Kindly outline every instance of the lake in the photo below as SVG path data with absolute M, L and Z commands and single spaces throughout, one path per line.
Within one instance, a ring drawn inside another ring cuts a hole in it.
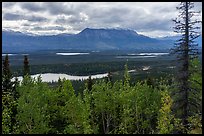
M 10 56 L 23 55 L 23 56 L 26 55 L 30 55 L 28 54 L 2 54 L 2 56 L 6 56 L 6 55 Z
M 146 56 L 151 55 L 149 56 L 154 55 L 156 56 L 161 55 L 168 55 L 170 53 L 140 53 L 136 54 L 127 54 L 130 55 L 134 55 L 145 56 L 148 55 Z
M 122 56 L 116 56 L 115 58 L 121 59 L 119 58 L 124 58 L 128 59 L 129 57 L 129 59 L 142 58 L 154 58 L 158 56 L 168 55 L 170 53 L 131 53 L 133 54 L 129 54 Z
M 139 58 L 149 58 L 152 57 L 150 58 L 154 57 L 153 58 L 158 56 L 117 56 L 114 58 L 119 58 L 117 59 L 124 58 L 128 58 L 132 59 Z
M 86 55 L 91 53 L 56 53 L 56 55 L 71 56 L 76 55 Z
M 39 74 L 31 75 L 31 77 L 37 79 L 40 75 L 43 82 L 57 82 L 59 78 L 62 79 L 64 78 L 68 80 L 85 80 L 89 78 L 89 76 L 75 76 L 66 74 L 56 73 L 46 73 L 42 74 Z M 91 75 L 92 80 L 93 79 L 107 77 L 108 73 L 104 73 L 104 74 Z M 18 76 L 20 77 L 17 77 L 19 81 L 22 81 L 23 77 L 22 76 Z M 12 82 L 13 81 L 16 79 L 12 78 Z

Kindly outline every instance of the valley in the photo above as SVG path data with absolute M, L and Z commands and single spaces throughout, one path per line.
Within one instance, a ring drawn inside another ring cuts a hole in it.
M 31 71 L 31 75 L 37 74 L 50 73 L 60 73 L 77 76 L 87 76 L 97 74 L 103 74 L 108 72 L 112 72 L 114 76 L 118 78 L 123 77 L 122 75 L 124 71 L 124 65 L 127 64 L 131 75 L 137 74 L 137 78 L 138 77 L 151 74 L 156 75 L 163 72 L 167 71 L 172 72 L 172 68 L 168 68 L 176 65 L 174 62 L 174 57 L 170 55 L 166 51 L 165 53 L 157 52 L 159 53 L 131 52 L 114 51 L 88 52 L 81 53 L 77 52 L 67 53 L 69 51 L 65 51 L 67 52 L 60 56 L 58 52 L 35 52 L 27 54 L 29 61 Z M 23 59 L 25 54 L 10 54 L 9 58 L 12 71 L 15 73 L 15 76 L 22 76 Z M 2 57 L 3 59 L 4 53 Z

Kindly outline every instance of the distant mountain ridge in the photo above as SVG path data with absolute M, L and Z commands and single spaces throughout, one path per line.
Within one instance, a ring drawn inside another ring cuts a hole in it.
M 168 40 L 175 41 L 181 38 L 180 36 L 169 36 L 160 38 L 157 39 L 164 40 Z M 195 42 L 199 44 L 197 45 L 200 47 L 202 47 L 202 35 L 199 36 L 199 37 L 195 39 Z
M 155 38 L 151 38 L 147 36 L 139 34 L 133 30 L 125 29 L 99 29 L 87 28 L 76 34 L 66 34 L 66 33 L 55 35 L 42 35 L 44 36 L 25 34 L 20 32 L 6 31 L 2 31 L 2 52 L 24 52 L 28 51 L 49 50 L 62 49 L 69 50 L 67 49 L 86 50 L 165 50 L 170 49 L 173 45 L 174 39 L 169 38 L 167 39 Z

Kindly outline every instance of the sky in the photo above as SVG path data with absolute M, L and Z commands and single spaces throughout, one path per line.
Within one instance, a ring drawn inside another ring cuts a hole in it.
M 8 30 L 19 31 L 24 33 L 28 33 L 40 35 L 53 35 L 63 33 L 75 34 L 81 31 L 86 28 L 115 28 L 130 29 L 136 31 L 137 33 L 152 37 L 157 37 L 172 36 L 177 34 L 173 32 L 173 28 L 175 25 L 172 20 L 176 18 L 178 14 L 178 10 L 175 8 L 181 3 L 177 2 L 2 2 L 2 30 Z M 195 8 L 194 6 L 195 11 L 201 11 L 201 16 L 198 16 L 198 19 L 202 20 L 202 2 L 194 2 Z

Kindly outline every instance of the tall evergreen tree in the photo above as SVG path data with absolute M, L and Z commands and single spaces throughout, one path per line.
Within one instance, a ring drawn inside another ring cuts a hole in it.
M 124 83 L 125 85 L 129 85 L 130 81 L 130 75 L 128 71 L 128 67 L 127 62 L 124 67 L 125 67 L 124 78 Z
M 87 80 L 87 87 L 90 92 L 92 89 L 93 82 L 91 78 L 91 76 L 89 76 L 89 78 Z
M 7 117 L 8 119 L 7 125 L 3 125 L 1 125 L 5 127 L 3 128 L 9 130 L 7 131 L 2 131 L 5 133 L 14 133 L 15 129 L 16 122 L 17 108 L 16 102 L 19 96 L 18 91 L 17 93 L 16 86 L 18 85 L 18 81 L 16 77 L 15 80 L 16 81 L 11 81 L 13 74 L 11 72 L 9 64 L 9 60 L 8 55 L 6 55 L 4 60 L 3 61 L 3 65 L 2 82 L 2 113 L 5 115 L 5 112 L 7 116 L 3 116 L 3 120 L 6 120 Z M 7 114 L 7 110 L 9 111 Z M 5 124 L 5 122 L 3 123 Z
M 181 118 L 185 129 L 185 130 L 182 132 L 187 133 L 188 125 L 188 120 L 190 108 L 188 107 L 194 102 L 190 100 L 189 99 L 189 94 L 192 90 L 190 84 L 189 78 L 190 76 L 194 71 L 190 71 L 190 60 L 191 60 L 198 57 L 198 50 L 197 45 L 194 40 L 198 37 L 199 37 L 199 33 L 195 30 L 200 28 L 196 25 L 202 21 L 195 20 L 193 17 L 199 12 L 192 11 L 193 6 L 194 8 L 194 3 L 190 2 L 181 2 L 177 9 L 179 12 L 178 18 L 174 19 L 175 24 L 174 31 L 177 33 L 181 34 L 181 38 L 175 42 L 175 46 L 172 50 L 172 54 L 173 53 L 177 55 L 177 59 L 179 63 L 179 70 L 177 76 L 178 83 L 177 84 L 178 88 L 177 90 L 179 91 L 175 91 L 173 95 L 177 97 L 175 101 L 175 111 L 177 111 L 176 115 Z
M 23 77 L 27 75 L 30 75 L 30 68 L 28 58 L 25 54 L 24 59 L 24 64 Z
M 3 61 L 3 65 L 2 80 L 2 91 L 5 92 L 10 92 L 12 88 L 12 81 L 11 83 L 12 74 L 10 70 L 9 61 L 8 55 L 6 55 L 4 60 Z
M 108 74 L 106 78 L 106 82 L 110 82 L 108 81 L 112 82 L 112 75 L 113 77 L 112 72 L 108 72 Z

